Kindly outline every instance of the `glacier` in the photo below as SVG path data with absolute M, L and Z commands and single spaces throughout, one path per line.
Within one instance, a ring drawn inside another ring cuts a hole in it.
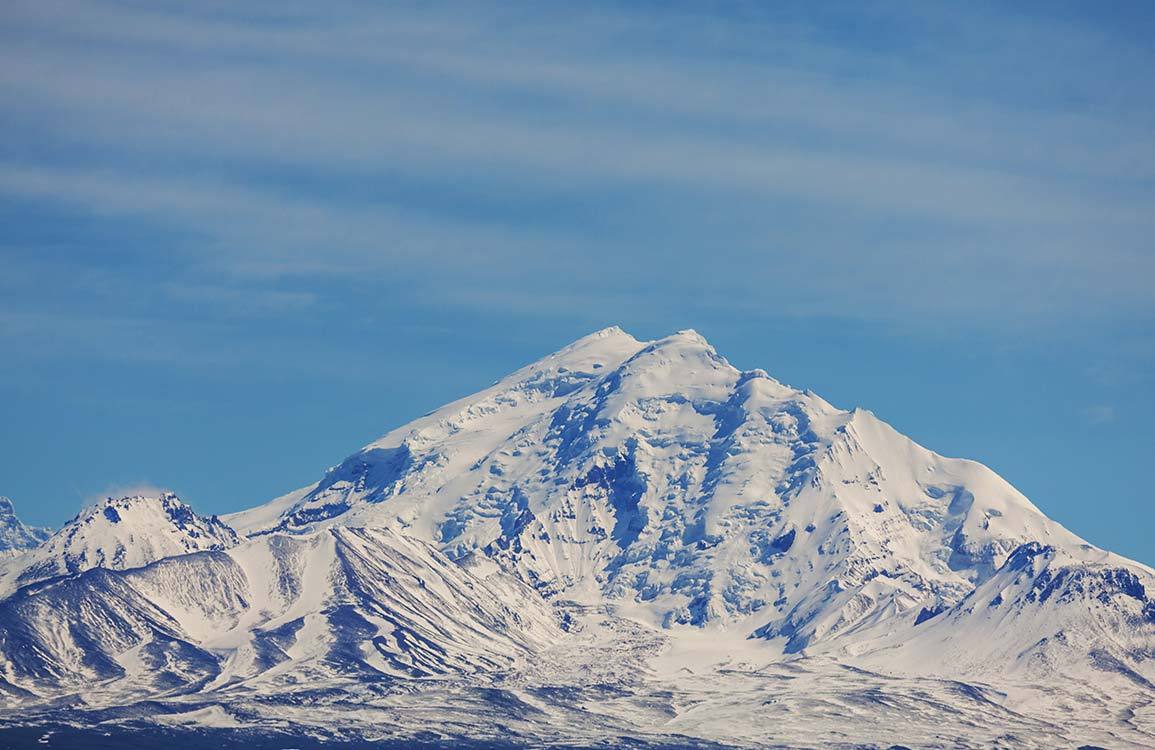
M 0 727 L 113 725 L 224 732 L 295 732 L 316 738 L 538 746 L 554 744 L 704 747 L 960 747 L 1153 746 L 1155 736 L 1155 571 L 1089 544 L 1051 519 L 999 475 L 977 462 L 945 457 L 919 446 L 865 409 L 844 410 L 758 370 L 738 370 L 693 330 L 642 342 L 616 327 L 593 333 L 475 393 L 394 430 L 323 472 L 317 482 L 254 508 L 218 518 L 200 516 L 173 495 L 110 499 L 89 509 L 41 543 L 0 560 Z

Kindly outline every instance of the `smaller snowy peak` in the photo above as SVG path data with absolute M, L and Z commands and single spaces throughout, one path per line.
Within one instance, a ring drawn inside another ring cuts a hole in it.
M 163 493 L 158 496 L 133 496 L 110 498 L 86 508 L 38 547 L 13 560 L 0 577 L 0 596 L 7 595 L 20 586 L 58 576 L 72 574 L 93 568 L 126 569 L 143 566 L 162 558 L 202 551 L 227 549 L 239 543 L 235 531 L 215 516 L 201 517 L 172 493 Z
M 697 330 L 690 328 L 678 330 L 667 339 L 678 339 L 695 343 L 704 346 L 712 348 L 709 342 Z
M 676 351 L 702 353 L 720 363 L 724 363 L 725 359 L 719 355 L 711 343 L 703 336 L 693 329 L 684 329 L 664 337 L 645 343 L 645 349 L 656 351 Z
M 621 364 L 619 368 L 605 376 L 600 391 L 612 402 L 620 404 L 651 399 L 668 400 L 671 396 L 677 399 L 690 401 L 711 400 L 726 400 L 741 374 L 702 337 L 695 332 L 687 330 L 640 344 L 638 350 Z
M 934 673 L 988 677 L 1020 674 L 1036 681 L 1061 673 L 1066 679 L 1078 673 L 1113 672 L 1129 681 L 1151 685 L 1155 671 L 1149 655 L 1155 652 L 1155 574 L 1141 565 L 1088 545 L 1058 546 L 1031 541 L 1015 548 L 997 572 L 954 606 L 923 609 L 913 623 L 913 633 L 887 627 L 877 639 L 863 638 L 866 662 L 912 673 Z
M 541 371 L 561 373 L 571 372 L 596 375 L 612 369 L 641 349 L 645 345 L 619 327 L 611 326 L 582 337 L 552 354 L 513 373 L 503 382 L 522 380 L 530 374 Z
M 550 402 L 564 397 L 591 384 L 636 354 L 644 345 L 619 328 L 613 326 L 588 335 L 547 356 L 516 371 L 480 392 L 446 405 L 384 436 L 368 446 L 365 450 L 430 444 L 462 432 L 484 431 L 518 421 L 525 421 L 546 408 Z
M 626 339 L 635 342 L 637 341 L 634 337 L 617 325 L 611 325 L 587 335 L 576 341 L 575 345 L 584 341 L 594 341 L 620 339 Z
M 15 553 L 36 547 L 51 535 L 51 529 L 28 526 L 17 517 L 12 501 L 8 497 L 0 496 L 0 555 Z
M 790 400 L 802 405 L 817 414 L 828 414 L 840 411 L 822 399 L 812 394 L 798 390 L 777 380 L 760 368 L 741 372 L 734 387 L 735 395 L 753 403 L 763 402 L 774 403 Z

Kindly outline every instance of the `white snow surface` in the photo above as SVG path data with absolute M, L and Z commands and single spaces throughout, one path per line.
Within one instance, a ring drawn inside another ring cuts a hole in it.
M 97 567 L 118 570 L 141 566 L 166 557 L 204 550 L 220 550 L 234 545 L 239 541 L 235 531 L 217 518 L 199 516 L 173 493 L 163 493 L 156 496 L 132 496 L 110 498 L 88 507 L 38 546 L 4 562 L 0 569 L 0 596 L 9 594 L 20 586 L 61 575 L 73 574 Z
M 88 701 L 121 700 L 127 695 L 163 696 L 197 690 L 215 694 L 249 693 L 259 686 L 298 686 L 333 677 L 375 680 L 509 669 L 524 655 L 556 639 L 561 631 L 552 609 L 529 589 L 494 570 L 475 575 L 425 544 L 385 528 L 359 529 L 340 527 L 302 535 L 270 534 L 233 547 L 165 558 L 124 572 L 98 568 L 29 585 L 0 603 L 0 687 L 46 696 L 78 691 Z
M 625 736 L 653 746 L 704 747 L 970 747 L 1155 747 L 1155 572 L 1087 543 L 1056 523 L 987 466 L 927 451 L 864 409 L 843 410 L 757 370 L 738 371 L 692 330 L 645 343 L 611 327 L 592 334 L 482 390 L 392 431 L 327 471 L 317 483 L 217 521 L 192 538 L 150 521 L 105 528 L 95 518 L 56 535 L 3 577 L 10 593 L 20 570 L 37 572 L 0 603 L 0 699 L 31 722 L 154 719 L 172 726 L 295 728 L 311 736 L 484 741 L 524 746 L 603 744 Z
M 36 546 L 46 539 L 51 533 L 50 529 L 29 526 L 22 522 L 16 515 L 12 501 L 8 497 L 0 496 L 0 556 L 7 556 L 16 554 Z
M 1084 542 L 1049 519 L 1008 483 L 981 464 L 939 456 L 904 437 L 866 410 L 840 411 L 816 395 L 779 383 L 760 370 L 740 372 L 692 330 L 651 342 L 639 342 L 616 327 L 589 336 L 481 391 L 391 432 L 331 469 L 318 483 L 259 508 L 226 518 L 242 533 L 352 525 L 398 524 L 409 534 L 437 545 L 452 558 L 483 550 L 547 596 L 627 603 L 634 615 L 658 626 L 732 624 L 787 638 L 793 651 L 880 616 L 936 602 L 954 604 L 995 571 L 1015 548 L 1028 541 L 1075 547 Z

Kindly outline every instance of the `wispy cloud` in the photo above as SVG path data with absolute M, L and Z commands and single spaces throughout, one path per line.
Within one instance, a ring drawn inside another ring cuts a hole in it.
M 744 6 L 729 13 L 600 5 L 573 8 L 337 4 L 323 14 L 295 4 L 231 8 L 64 0 L 7 7 L 0 81 L 13 137 L 0 151 L 0 196 L 81 216 L 151 228 L 159 254 L 202 278 L 162 280 L 176 299 L 235 304 L 252 289 L 252 309 L 314 306 L 326 292 L 268 288 L 267 280 L 336 277 L 354 282 L 384 272 L 464 301 L 565 304 L 576 311 L 608 262 L 649 266 L 655 304 L 670 304 L 701 280 L 693 268 L 703 250 L 732 267 L 732 290 L 716 304 L 765 304 L 760 291 L 772 286 L 779 309 L 999 326 L 1058 317 L 1152 315 L 1155 148 L 1152 107 L 1123 100 L 1102 84 L 1133 85 L 1121 71 L 1152 66 L 1149 51 L 1056 19 L 1027 19 L 991 9 L 960 12 L 896 4 L 858 11 L 880 40 L 846 39 L 816 17 Z M 1066 88 L 1039 85 L 1033 49 L 1072 49 L 1072 59 L 1047 68 Z M 571 283 L 557 288 L 559 263 Z
M 1106 425 L 1115 421 L 1116 417 L 1116 411 L 1113 406 L 1100 404 L 1086 407 L 1084 414 L 1085 418 L 1090 424 L 1098 426 Z

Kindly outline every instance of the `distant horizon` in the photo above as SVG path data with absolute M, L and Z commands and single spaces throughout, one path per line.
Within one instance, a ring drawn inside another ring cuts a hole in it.
M 246 509 L 316 480 L 324 469 L 390 429 L 483 386 L 591 331 L 614 324 L 644 339 L 694 327 L 739 368 L 758 368 L 846 409 L 861 404 L 928 449 L 985 463 L 1058 522 L 1100 547 L 1155 566 L 1150 460 L 1155 438 L 1155 102 L 1148 92 L 1155 72 L 1155 12 L 1149 4 L 931 4 L 679 3 L 330 4 L 125 4 L 101 0 L 17 1 L 0 9 L 0 83 L 7 135 L 0 145 L 0 488 L 27 524 L 58 527 L 90 499 L 122 486 L 170 487 L 206 515 Z

